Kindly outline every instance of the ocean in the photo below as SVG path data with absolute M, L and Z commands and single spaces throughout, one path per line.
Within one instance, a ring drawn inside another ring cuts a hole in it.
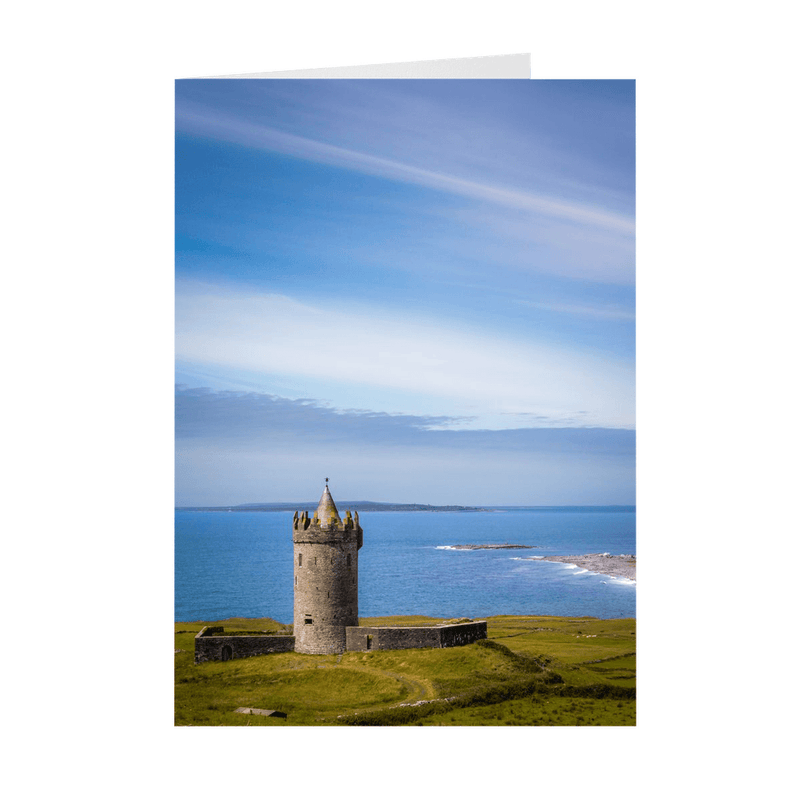
M 360 617 L 415 614 L 446 618 L 517 614 L 622 618 L 635 617 L 636 582 L 585 572 L 563 564 L 529 560 L 532 556 L 571 555 L 608 552 L 613 555 L 636 553 L 635 508 L 583 508 L 509 508 L 477 512 L 364 512 L 359 514 L 365 542 L 359 553 L 359 613 Z M 284 624 L 293 622 L 293 555 L 290 512 L 175 511 L 175 617 L 175 621 L 219 620 L 231 617 L 270 617 Z M 506 544 L 531 545 L 531 550 L 452 550 L 455 544 Z

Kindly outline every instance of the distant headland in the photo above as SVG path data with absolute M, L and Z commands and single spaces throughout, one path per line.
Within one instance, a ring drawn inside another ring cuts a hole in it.
M 436 505 L 413 503 L 394 503 L 367 501 L 344 501 L 340 504 L 357 512 L 500 512 L 520 510 L 553 513 L 571 512 L 575 513 L 622 512 L 635 512 L 636 506 L 632 505 L 578 506 L 580 505 L 544 506 L 512 505 L 477 507 L 458 505 Z M 299 509 L 316 507 L 316 501 L 304 502 L 256 503 L 225 506 L 178 506 L 175 511 L 232 512 L 293 512 Z
M 411 511 L 428 512 L 480 512 L 495 511 L 493 508 L 451 505 L 406 504 L 365 501 L 343 501 L 338 505 L 360 512 L 383 512 L 400 511 L 407 512 Z M 308 507 L 312 508 L 316 507 L 317 501 L 303 503 L 294 502 L 288 503 L 257 503 L 228 506 L 204 507 L 179 507 L 175 510 L 184 511 L 251 512 L 293 512 L 300 508 Z

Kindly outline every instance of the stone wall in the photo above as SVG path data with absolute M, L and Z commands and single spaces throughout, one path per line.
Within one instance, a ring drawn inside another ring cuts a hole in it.
M 290 652 L 294 650 L 295 642 L 295 636 L 272 635 L 256 636 L 212 636 L 212 634 L 225 632 L 222 627 L 205 627 L 195 636 L 195 664 L 211 661 L 219 661 L 278 652 Z
M 487 623 L 482 621 L 451 625 L 424 627 L 347 627 L 346 632 L 347 651 L 385 650 L 419 648 L 439 648 L 465 645 L 487 637 Z
M 370 627 L 352 626 L 342 629 L 332 625 L 331 636 L 338 637 L 340 631 L 344 629 L 346 651 L 386 650 L 420 648 L 440 648 L 466 645 L 487 637 L 487 622 L 481 621 L 450 625 L 421 627 Z M 295 636 L 271 635 L 257 636 L 211 635 L 224 633 L 224 627 L 205 627 L 195 637 L 195 663 L 226 660 L 274 653 L 295 651 Z
M 477 621 L 479 622 L 457 624 L 440 627 L 441 637 L 441 647 L 452 647 L 470 644 L 478 640 L 487 638 L 487 621 Z

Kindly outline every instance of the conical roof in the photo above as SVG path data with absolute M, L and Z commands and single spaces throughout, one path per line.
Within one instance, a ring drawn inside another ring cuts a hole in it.
M 322 528 L 329 528 L 334 519 L 341 525 L 341 519 L 328 487 L 326 484 L 323 494 L 317 508 L 316 515 L 319 519 L 319 523 Z

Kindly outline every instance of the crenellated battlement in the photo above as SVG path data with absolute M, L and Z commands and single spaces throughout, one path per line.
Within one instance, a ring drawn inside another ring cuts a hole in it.
M 347 509 L 344 521 L 338 515 L 330 517 L 323 523 L 319 516 L 318 511 L 315 511 L 313 517 L 310 519 L 307 511 L 295 512 L 293 516 L 292 526 L 293 530 L 298 531 L 307 530 L 311 528 L 319 530 L 339 530 L 343 531 L 350 530 L 360 530 L 359 518 L 357 510 L 354 515 Z

